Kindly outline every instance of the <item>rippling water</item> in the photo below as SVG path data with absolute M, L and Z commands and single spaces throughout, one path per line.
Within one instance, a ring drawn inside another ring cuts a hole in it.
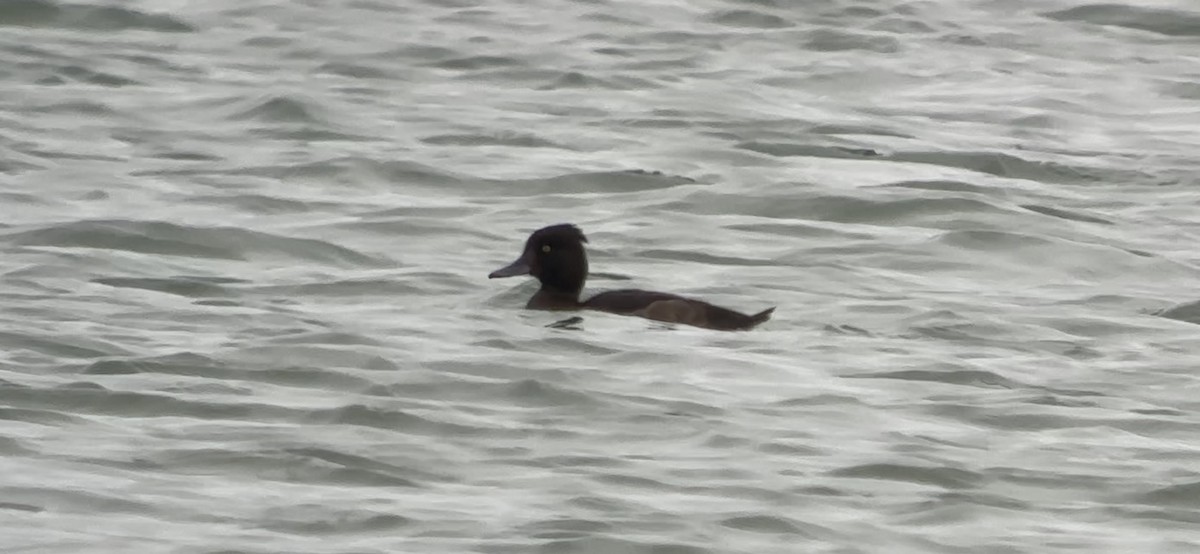
M 535 0 L 95 2 L 12 0 L 0 3 L 0 346 L 0 534 L 6 552 L 535 552 L 552 553 L 1195 552 L 1200 545 L 1200 247 L 1200 9 L 1191 2 L 788 0 Z M 779 305 L 774 319 L 751 333 L 722 333 L 596 313 L 550 328 L 562 315 L 521 310 L 536 283 L 485 279 L 515 256 L 529 230 L 560 221 L 578 223 L 591 238 L 592 289 L 638 287 L 688 294 L 748 312 Z

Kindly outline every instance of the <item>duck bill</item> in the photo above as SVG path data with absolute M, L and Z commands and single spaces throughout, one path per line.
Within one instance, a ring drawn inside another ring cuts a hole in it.
M 531 266 L 527 259 L 527 256 L 523 255 L 511 264 L 495 271 L 489 274 L 489 278 L 502 278 L 529 274 L 531 270 Z

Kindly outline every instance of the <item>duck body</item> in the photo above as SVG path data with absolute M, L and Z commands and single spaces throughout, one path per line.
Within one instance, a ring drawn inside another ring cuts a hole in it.
M 625 289 L 601 292 L 583 302 L 579 299 L 588 271 L 586 253 L 582 244 L 588 241 L 577 227 L 568 223 L 546 227 L 534 232 L 527 241 L 523 253 L 515 262 L 490 274 L 489 279 L 528 274 L 537 277 L 542 286 L 526 305 L 526 309 L 549 310 L 594 310 L 623 315 L 638 316 L 653 320 L 719 330 L 744 330 L 752 328 L 768 320 L 775 308 L 770 308 L 756 314 L 748 315 L 702 301 L 668 293 L 631 289 Z

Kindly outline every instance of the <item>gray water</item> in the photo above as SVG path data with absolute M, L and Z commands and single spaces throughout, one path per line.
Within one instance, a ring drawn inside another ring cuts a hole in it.
M 789 0 L 62 1 L 6 0 L 0 6 L 0 543 L 3 553 L 152 552 L 205 553 L 897 553 L 1196 552 L 1200 545 L 1200 416 L 1200 7 L 1192 2 Z M 636 287 L 686 294 L 747 312 L 778 306 L 774 319 L 750 333 L 724 333 L 592 312 L 561 326 L 562 314 L 522 311 L 537 282 L 485 278 L 517 255 L 528 231 L 561 221 L 576 223 L 590 236 L 591 290 Z

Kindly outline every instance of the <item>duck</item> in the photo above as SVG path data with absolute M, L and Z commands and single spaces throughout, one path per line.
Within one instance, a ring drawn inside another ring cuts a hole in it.
M 581 302 L 580 296 L 588 275 L 588 261 L 584 245 L 589 240 L 575 224 L 564 223 L 549 226 L 536 230 L 528 237 L 521 255 L 512 263 L 489 274 L 489 279 L 531 275 L 540 282 L 540 288 L 529 300 L 524 308 L 535 310 L 564 311 L 593 310 L 628 316 L 637 316 L 652 320 L 723 331 L 749 330 L 767 321 L 776 309 L 772 307 L 752 315 L 748 315 L 703 301 L 669 293 L 632 289 L 613 290 L 601 292 Z

